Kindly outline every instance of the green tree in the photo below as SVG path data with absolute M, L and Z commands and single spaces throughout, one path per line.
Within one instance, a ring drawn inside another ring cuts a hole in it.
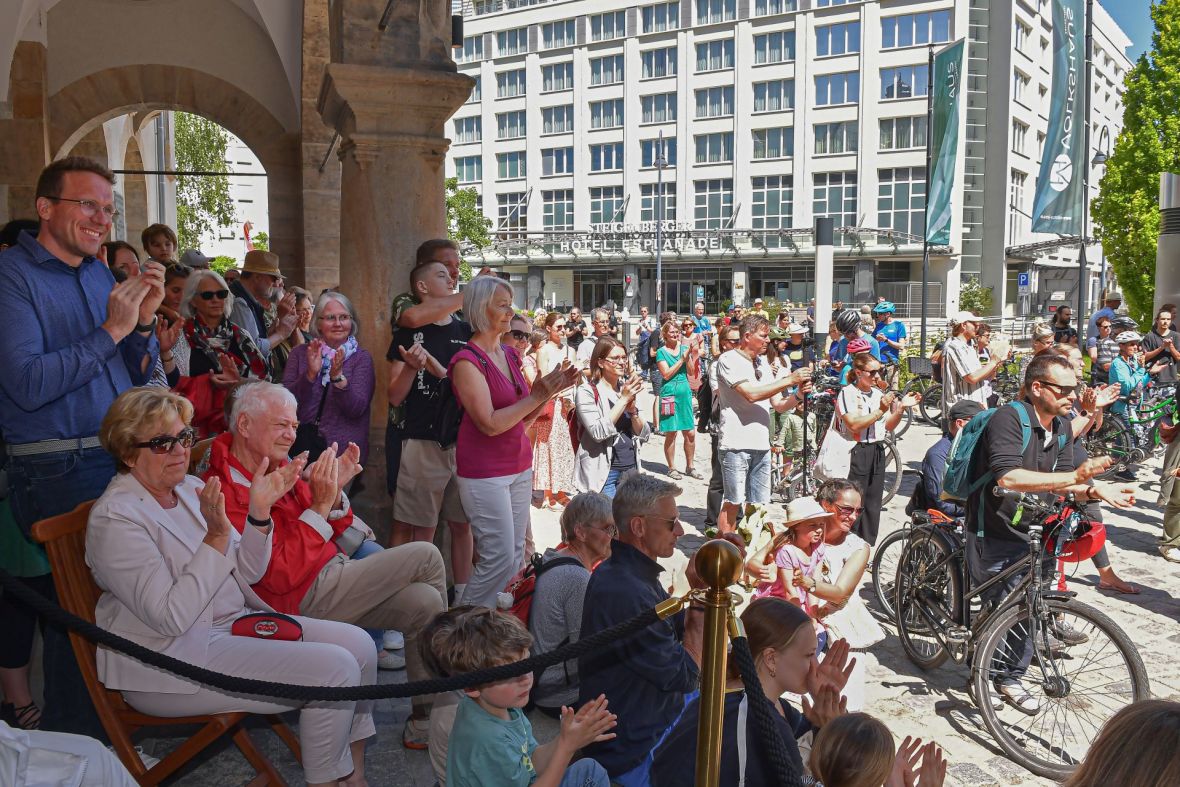
M 474 188 L 459 188 L 457 178 L 448 178 L 445 182 L 447 225 L 450 237 L 460 245 L 469 244 L 477 248 L 489 246 L 492 240 L 490 232 L 492 224 L 483 214 L 479 206 L 479 194 Z M 470 280 L 472 273 L 469 263 L 463 262 L 461 266 L 461 276 L 465 281 Z
M 978 276 L 967 276 L 962 280 L 961 285 L 959 304 L 961 309 L 983 317 L 991 316 L 993 307 L 993 292 L 988 288 L 984 287 Z
M 269 235 L 266 231 L 259 231 L 252 236 L 251 242 L 254 249 L 265 250 L 270 250 Z
M 229 269 L 237 267 L 237 260 L 230 256 L 224 255 L 220 255 L 210 259 L 210 269 L 222 275 Z
M 182 176 L 177 177 L 176 185 L 177 207 L 177 231 L 180 249 L 199 248 L 201 238 L 236 222 L 234 206 L 229 194 L 228 178 L 224 176 Z M 199 116 L 179 112 L 174 115 L 174 138 L 176 166 L 182 171 L 226 172 L 225 156 L 229 138 L 227 132 L 215 123 Z
M 1160 0 L 1150 8 L 1155 28 L 1150 51 L 1141 56 L 1125 78 L 1123 125 L 1105 169 L 1093 207 L 1097 235 L 1124 292 L 1130 315 L 1142 324 L 1150 324 L 1155 290 L 1155 272 L 1159 225 L 1159 174 L 1180 169 L 1180 95 L 1180 0 Z

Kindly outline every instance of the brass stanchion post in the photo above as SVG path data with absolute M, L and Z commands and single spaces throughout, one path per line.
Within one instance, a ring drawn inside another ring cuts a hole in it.
M 695 787 L 718 787 L 724 710 L 724 693 L 726 681 L 727 647 L 727 620 L 731 605 L 731 595 L 728 589 L 738 578 L 741 568 L 741 555 L 736 546 L 728 541 L 717 539 L 708 542 L 699 549 L 694 558 L 696 573 L 709 586 L 704 595 L 705 613 L 701 678 L 700 713 L 697 740 L 697 756 L 695 774 Z

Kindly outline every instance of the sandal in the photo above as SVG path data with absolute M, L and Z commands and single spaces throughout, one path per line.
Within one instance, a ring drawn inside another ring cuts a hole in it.
M 14 728 L 25 730 L 36 730 L 40 728 L 41 718 L 41 710 L 33 701 L 25 705 L 17 707 L 10 703 L 0 703 L 0 718 Z
M 1124 587 L 1103 582 L 1099 582 L 1097 589 L 1101 591 L 1107 591 L 1130 595 L 1138 595 L 1141 591 L 1136 585 L 1126 582 Z
M 692 478 L 698 480 L 704 480 L 704 476 L 699 471 L 694 468 L 689 468 L 686 472 L 687 475 Z
M 670 469 L 668 473 L 669 478 L 676 480 L 680 480 L 684 477 L 679 471 L 674 469 Z

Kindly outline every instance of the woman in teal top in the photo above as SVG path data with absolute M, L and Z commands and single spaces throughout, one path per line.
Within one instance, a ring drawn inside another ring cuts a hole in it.
M 698 334 L 686 341 L 682 341 L 680 327 L 674 319 L 664 324 L 661 330 L 664 344 L 657 352 L 656 357 L 658 368 L 664 381 L 657 406 L 659 417 L 659 428 L 665 435 L 664 451 L 670 478 L 677 479 L 684 477 L 673 467 L 677 431 L 683 434 L 683 446 L 687 475 L 700 480 L 704 477 L 693 466 L 695 451 L 695 421 L 692 406 L 692 393 L 688 382 L 687 369 L 688 364 L 699 363 L 701 338 Z
M 1145 387 L 1151 379 L 1150 375 L 1158 373 L 1166 364 L 1158 363 L 1149 370 L 1145 369 L 1142 364 L 1141 337 L 1136 331 L 1123 331 L 1115 339 L 1119 346 L 1119 355 L 1112 361 L 1109 371 L 1109 382 L 1120 385 L 1120 399 L 1111 406 L 1111 412 L 1122 415 L 1126 413 L 1131 395 L 1141 388 Z

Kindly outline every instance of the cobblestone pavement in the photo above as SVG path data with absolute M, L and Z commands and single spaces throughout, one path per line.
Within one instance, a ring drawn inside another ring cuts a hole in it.
M 936 740 L 946 749 L 949 763 L 948 785 L 1052 785 L 1009 761 L 992 741 L 966 689 L 968 669 L 950 664 L 925 674 L 906 660 L 894 631 L 888 628 L 889 637 L 868 655 L 866 710 L 884 720 L 897 738 L 913 735 Z M 1139 646 L 1155 696 L 1180 700 L 1180 663 L 1167 654 L 1180 643 L 1180 604 L 1174 596 L 1180 589 L 1176 567 L 1160 558 L 1155 546 L 1162 516 L 1156 503 L 1158 459 L 1141 470 L 1138 483 L 1139 499 L 1135 509 L 1124 512 L 1105 511 L 1112 563 L 1120 575 L 1142 588 L 1138 596 L 1117 596 L 1097 591 L 1097 574 L 1089 562 L 1078 566 L 1068 585 L 1080 598 L 1110 614 Z M 426 754 L 404 750 L 398 739 L 409 701 L 381 701 L 377 707 L 378 738 L 368 749 L 367 763 L 370 784 L 427 787 L 435 783 Z M 680 505 L 687 532 L 676 555 L 665 562 L 678 587 L 683 585 L 683 570 L 689 555 L 702 543 L 706 482 L 685 477 Z M 914 425 L 901 441 L 902 457 L 907 469 L 901 492 L 884 508 L 881 536 L 898 527 L 924 450 L 938 437 L 932 428 Z M 246 783 L 252 774 L 235 748 L 223 748 L 175 782 L 184 785 L 224 785 Z M 293 785 L 301 776 L 290 756 L 267 731 L 259 730 L 252 735 L 271 755 Z M 534 527 L 538 548 L 557 544 L 559 511 L 534 509 Z M 662 444 L 658 437 L 641 450 L 646 471 L 665 473 Z M 532 718 L 538 740 L 544 742 L 557 733 L 552 721 L 535 713 Z M 709 438 L 698 436 L 697 467 L 709 472 Z M 168 751 L 168 740 L 148 740 L 147 750 Z M 380 673 L 383 682 L 404 681 L 403 673 Z M 682 470 L 682 453 L 677 444 L 677 467 Z

